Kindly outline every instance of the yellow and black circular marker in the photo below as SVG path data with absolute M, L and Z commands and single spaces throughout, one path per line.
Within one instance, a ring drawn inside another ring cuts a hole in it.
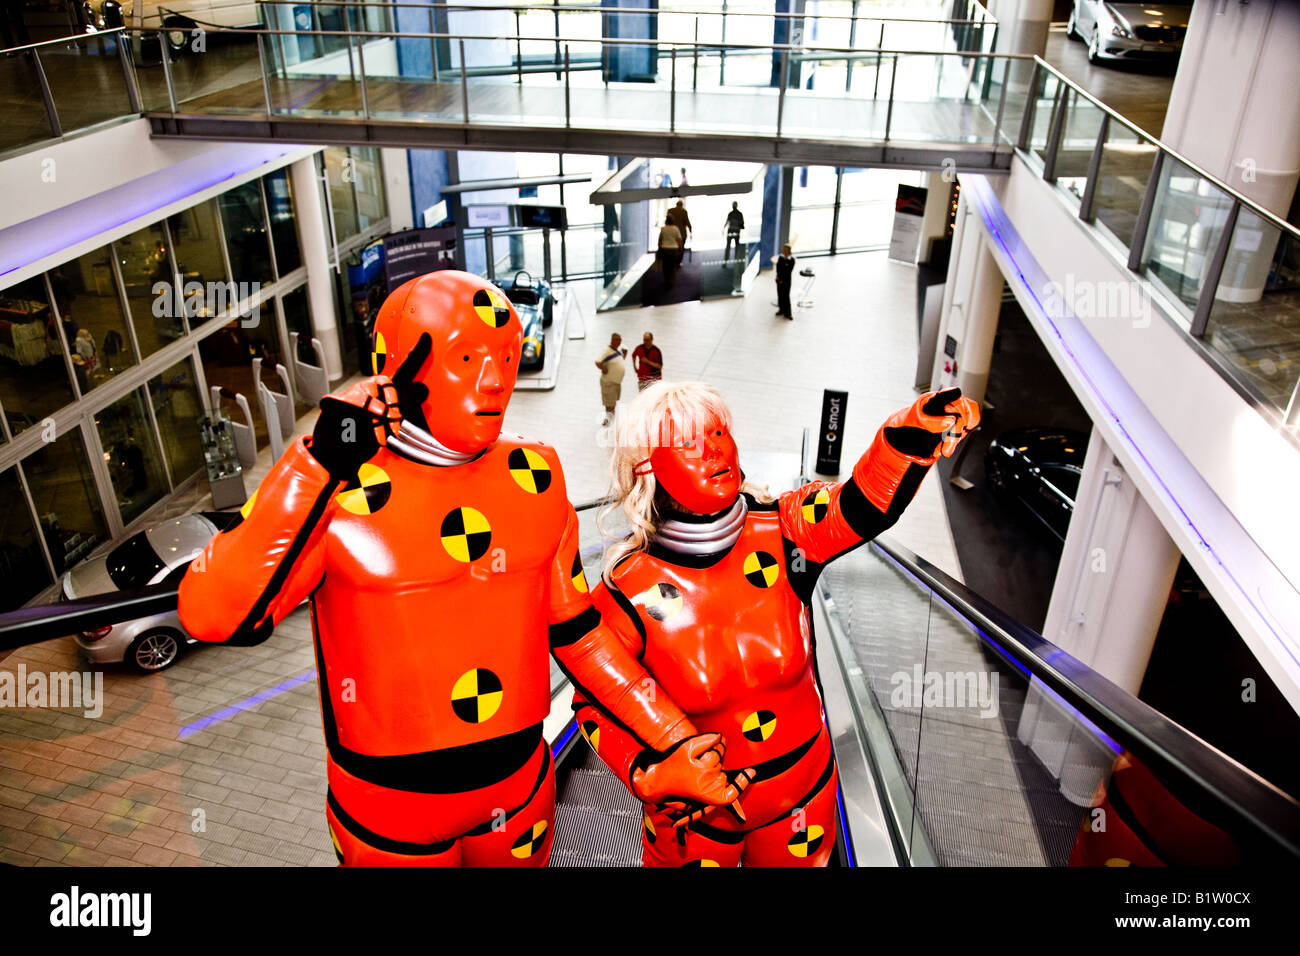
M 376 331 L 374 338 L 372 353 L 372 360 L 373 374 L 378 375 L 382 373 L 385 367 L 387 356 L 386 342 L 382 334 Z
M 543 820 L 535 823 L 516 840 L 511 847 L 511 854 L 517 858 L 525 859 L 534 855 L 542 849 L 545 843 L 545 836 L 549 825 Z
M 664 621 L 670 619 L 680 611 L 682 604 L 681 592 L 673 584 L 663 582 L 652 586 L 641 594 L 638 599 L 645 609 L 647 614 L 656 621 Z
M 824 838 L 824 829 L 816 825 L 812 825 L 798 831 L 788 840 L 788 848 L 792 855 L 799 858 L 806 858 L 816 853 Z
M 460 507 L 449 512 L 443 520 L 440 531 L 442 544 L 450 556 L 459 562 L 466 563 L 476 560 L 486 554 L 489 548 L 491 539 L 491 527 L 482 513 L 471 507 Z
M 469 723 L 483 723 L 492 717 L 500 707 L 504 695 L 502 685 L 496 674 L 489 670 L 477 667 L 466 672 L 455 682 L 452 692 L 452 706 L 457 716 Z
M 683 867 L 719 867 L 720 865 L 716 861 L 705 859 L 697 860 L 688 861 L 683 864 Z
M 526 492 L 533 494 L 544 492 L 551 485 L 552 473 L 547 461 L 537 452 L 532 449 L 522 448 L 515 448 L 508 455 L 508 468 L 513 479 Z
M 500 328 L 506 325 L 510 317 L 509 305 L 502 295 L 493 289 L 479 289 L 474 293 L 473 306 L 476 313 L 486 324 L 493 328 Z
M 335 498 L 345 510 L 355 515 L 364 516 L 377 512 L 388 502 L 392 489 L 391 480 L 384 470 L 371 463 L 363 463 L 357 474 Z
M 586 593 L 590 590 L 587 582 L 580 554 L 575 553 L 573 565 L 571 571 L 571 580 L 576 590 L 582 593 Z
M 802 516 L 806 522 L 815 524 L 824 518 L 828 510 L 830 499 L 830 492 L 823 488 L 807 496 L 804 500 L 802 506 Z
M 758 710 L 747 716 L 742 724 L 742 733 L 745 738 L 753 742 L 764 742 L 773 734 L 777 721 L 777 717 L 773 712 L 766 710 Z
M 656 841 L 657 835 L 655 828 L 649 816 L 643 817 L 643 830 L 648 842 L 652 844 Z
M 587 740 L 593 750 L 599 753 L 599 745 L 600 731 L 599 726 L 595 721 L 589 720 L 581 722 L 580 731 Z
M 743 572 L 747 581 L 758 588 L 768 588 L 774 585 L 780 577 L 779 565 L 775 557 L 765 551 L 755 551 L 746 556 L 743 565 Z

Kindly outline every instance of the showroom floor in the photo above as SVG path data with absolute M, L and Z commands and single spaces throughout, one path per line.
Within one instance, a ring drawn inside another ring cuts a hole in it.
M 284 621 L 269 640 L 255 648 L 202 647 L 162 674 L 142 678 L 120 666 L 104 667 L 103 716 L 49 708 L 0 710 L 0 864 L 331 865 L 336 862 L 324 823 L 324 756 L 307 612 L 301 608 Z M 594 359 L 612 331 L 621 331 L 629 349 L 652 330 L 672 378 L 701 378 L 717 384 L 733 407 L 740 446 L 756 460 L 797 455 L 804 427 L 816 427 L 823 386 L 848 389 L 846 442 L 850 449 L 865 449 L 884 416 L 914 400 L 915 270 L 876 253 L 804 261 L 816 269 L 815 305 L 788 322 L 774 317 L 772 274 L 760 277 L 748 297 L 594 315 L 592 288 L 581 289 L 571 335 L 585 328 L 585 340 L 567 342 L 554 391 L 516 393 L 508 412 L 506 428 L 548 440 L 558 447 L 575 503 L 605 492 L 605 449 L 597 426 L 602 416 Z M 891 537 L 952 573 L 960 573 L 936 476 L 930 477 Z M 82 667 L 68 638 L 16 650 L 0 663 L 0 670 L 72 671 Z M 170 504 L 173 511 L 205 506 L 198 490 Z M 265 451 L 247 483 L 250 490 L 270 465 Z M 636 390 L 630 370 L 623 396 Z

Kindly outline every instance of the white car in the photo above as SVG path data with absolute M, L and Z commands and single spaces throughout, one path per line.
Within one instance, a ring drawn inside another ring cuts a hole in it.
M 1147 3 L 1119 2 L 1104 2 L 1100 0 L 1075 0 L 1067 27 L 1070 38 L 1088 42 L 1088 61 L 1095 63 L 1102 61 L 1167 61 L 1176 59 L 1181 51 L 1192 7 L 1191 0 L 1164 1 Z
M 89 560 L 66 573 L 62 582 L 63 594 L 69 600 L 90 595 L 134 590 L 151 585 L 179 582 L 191 561 L 200 553 L 213 536 L 239 519 L 239 512 L 207 512 L 186 515 L 160 523 L 125 540 L 104 557 Z M 75 640 L 84 657 L 95 663 L 127 662 L 143 673 L 163 671 L 177 660 L 183 646 L 197 643 L 182 627 L 178 613 L 174 610 L 77 634 Z

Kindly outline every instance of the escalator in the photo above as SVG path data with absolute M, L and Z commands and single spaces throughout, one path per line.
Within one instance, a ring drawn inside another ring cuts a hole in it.
M 832 864 L 844 866 L 965 866 L 1222 865 L 1300 861 L 1300 803 L 1064 653 L 913 553 L 878 540 L 829 564 L 808 608 L 826 714 L 840 775 L 839 842 Z M 641 809 L 620 781 L 605 768 L 573 725 L 568 681 L 551 666 L 552 711 L 544 730 L 556 756 L 557 800 L 552 866 L 634 866 L 640 863 Z M 87 598 L 0 614 L 0 651 L 175 607 L 175 591 L 161 586 L 133 594 Z M 580 545 L 589 575 L 598 573 L 601 542 L 593 507 L 582 508 Z

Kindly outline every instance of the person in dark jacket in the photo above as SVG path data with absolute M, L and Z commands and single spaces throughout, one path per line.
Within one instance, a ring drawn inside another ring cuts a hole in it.
M 796 261 L 792 254 L 792 249 L 788 243 L 782 246 L 782 254 L 775 259 L 776 281 L 778 300 L 778 306 L 777 315 L 793 319 L 790 297 L 790 293 L 793 272 Z

